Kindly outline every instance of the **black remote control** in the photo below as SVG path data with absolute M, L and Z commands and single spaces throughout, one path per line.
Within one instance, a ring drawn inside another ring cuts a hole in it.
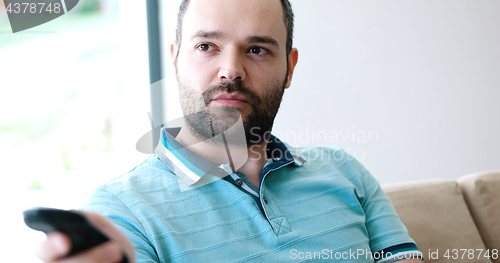
M 70 256 L 86 250 L 93 247 L 109 241 L 109 238 L 107 237 L 98 230 L 81 214 L 75 211 L 49 208 L 33 208 L 23 212 L 25 225 L 35 230 L 42 231 L 46 234 L 55 231 L 59 231 L 67 235 L 70 239 L 72 243 L 72 248 L 68 255 Z M 123 260 L 119 263 L 128 263 L 128 259 L 124 253 Z

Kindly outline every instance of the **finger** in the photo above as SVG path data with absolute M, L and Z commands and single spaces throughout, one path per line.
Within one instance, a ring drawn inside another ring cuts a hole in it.
M 116 263 L 120 262 L 123 256 L 123 253 L 119 245 L 115 242 L 111 241 L 90 249 L 63 259 L 55 263 Z
M 47 239 L 39 244 L 38 245 L 35 252 L 38 258 L 45 262 L 51 262 L 68 254 L 71 248 L 71 242 L 69 238 L 65 234 L 58 232 L 52 232 L 47 235 Z

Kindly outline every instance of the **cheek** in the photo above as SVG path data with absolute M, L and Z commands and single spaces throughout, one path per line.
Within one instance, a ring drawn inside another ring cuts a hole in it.
M 192 88 L 193 85 L 183 79 L 179 78 L 179 97 L 182 109 L 184 114 L 187 115 L 193 114 L 197 112 L 205 110 L 206 106 L 203 98 L 201 90 Z
M 197 90 L 202 91 L 206 89 L 217 77 L 217 72 L 213 66 L 205 62 L 201 62 L 191 58 L 192 59 L 188 58 L 178 62 L 178 77 L 183 79 L 184 83 L 189 83 L 189 88 Z
M 282 69 L 277 66 L 275 67 L 270 67 L 265 70 L 260 69 L 251 73 L 251 77 L 247 78 L 248 82 L 247 83 L 250 87 L 254 87 L 254 90 L 261 98 L 266 95 L 266 92 L 275 87 L 281 85 L 285 79 L 286 72 L 286 68 Z

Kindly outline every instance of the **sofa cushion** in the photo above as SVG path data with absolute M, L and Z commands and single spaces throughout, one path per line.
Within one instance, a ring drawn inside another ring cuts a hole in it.
M 485 250 L 485 246 L 465 202 L 461 190 L 455 181 L 443 181 L 417 182 L 383 186 L 384 190 L 393 204 L 401 219 L 406 226 L 410 235 L 415 241 L 418 247 L 425 257 L 425 262 L 492 262 L 484 257 L 477 259 L 479 251 L 474 249 L 482 249 Z M 463 252 L 459 249 L 473 249 L 475 254 L 474 259 L 468 259 L 466 252 L 463 260 L 461 259 Z M 457 249 L 458 255 L 457 261 L 452 259 L 456 255 L 453 249 Z M 445 258 L 447 254 L 450 258 Z
M 465 176 L 457 180 L 463 192 L 467 204 L 484 242 L 487 248 L 491 250 L 495 249 L 500 250 L 500 171 L 494 172 L 487 172 L 472 174 L 468 176 Z M 495 263 L 500 263 L 500 257 L 491 261 Z

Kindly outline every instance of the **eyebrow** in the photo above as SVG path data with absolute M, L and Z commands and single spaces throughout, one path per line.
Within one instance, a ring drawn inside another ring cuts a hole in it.
M 246 39 L 246 41 L 249 43 L 264 43 L 273 45 L 275 48 L 279 49 L 279 44 L 274 38 L 267 36 L 251 36 Z
M 253 44 L 258 43 L 264 43 L 273 45 L 275 48 L 279 49 L 279 43 L 273 38 L 269 36 L 260 36 L 256 35 L 254 36 L 250 36 L 246 38 L 246 42 L 249 43 Z M 205 39 L 210 39 L 221 40 L 226 36 L 220 31 L 209 31 L 199 30 L 201 31 L 197 31 L 193 36 L 192 39 L 198 38 Z
M 222 40 L 224 36 L 224 34 L 220 31 L 206 31 L 200 30 L 195 33 L 192 38 L 193 39 L 197 38 L 210 39 Z

